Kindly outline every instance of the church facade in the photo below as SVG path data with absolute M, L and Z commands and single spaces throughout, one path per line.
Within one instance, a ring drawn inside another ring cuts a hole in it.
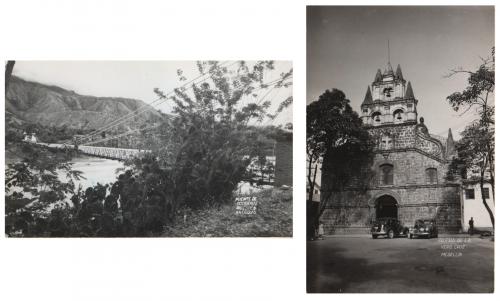
M 458 232 L 462 227 L 463 206 L 460 183 L 446 181 L 448 165 L 455 151 L 453 138 L 450 129 L 447 139 L 430 133 L 422 118 L 418 119 L 417 102 L 410 82 L 405 79 L 400 66 L 394 71 L 389 62 L 384 71 L 378 70 L 372 84 L 368 87 L 365 98 L 361 106 L 361 117 L 376 145 L 373 163 L 364 180 L 367 184 L 362 187 L 356 184 L 350 185 L 341 192 L 326 193 L 322 192 L 322 196 L 326 194 L 331 198 L 321 218 L 326 234 L 343 233 L 368 233 L 372 223 L 376 218 L 391 217 L 397 218 L 404 224 L 411 227 L 417 219 L 431 218 L 436 220 L 440 232 Z M 323 173 L 322 181 L 324 189 L 328 189 L 328 173 Z M 360 183 L 357 179 L 354 183 Z

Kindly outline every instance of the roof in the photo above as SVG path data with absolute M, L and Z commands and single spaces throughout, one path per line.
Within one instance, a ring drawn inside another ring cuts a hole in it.
M 443 137 L 438 135 L 430 134 L 431 137 L 440 141 L 440 142 L 444 147 L 446 146 L 447 138 Z
M 373 99 L 372 98 L 370 86 L 368 86 L 365 96 L 364 100 L 362 104 L 363 105 L 365 105 L 373 103 Z
M 410 80 L 409 82 L 408 80 L 408 85 L 406 87 L 405 98 L 415 99 L 414 95 L 413 90 L 411 84 Z
M 401 68 L 399 64 L 398 63 L 395 77 L 398 79 L 401 79 L 402 81 L 403 77 L 403 76 Z
M 378 69 L 375 77 L 374 82 L 378 82 L 382 81 L 382 76 L 381 69 Z

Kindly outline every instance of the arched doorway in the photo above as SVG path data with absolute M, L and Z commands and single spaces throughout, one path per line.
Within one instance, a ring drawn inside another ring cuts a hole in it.
M 375 201 L 376 213 L 376 218 L 388 218 L 386 217 L 394 218 L 398 218 L 398 211 L 397 202 L 395 198 L 389 195 L 382 195 Z

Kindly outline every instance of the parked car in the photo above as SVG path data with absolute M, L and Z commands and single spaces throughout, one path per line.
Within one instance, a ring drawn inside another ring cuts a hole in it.
M 384 236 L 388 238 L 392 238 L 400 236 L 407 236 L 409 231 L 408 227 L 403 226 L 399 220 L 394 218 L 380 218 L 375 221 L 372 226 L 371 230 L 372 238 L 375 239 L 380 236 Z
M 436 223 L 436 221 L 432 219 L 420 219 L 416 221 L 414 226 L 410 229 L 409 234 L 409 238 L 411 239 L 417 237 L 424 237 L 429 238 L 434 237 L 438 238 L 438 231 Z

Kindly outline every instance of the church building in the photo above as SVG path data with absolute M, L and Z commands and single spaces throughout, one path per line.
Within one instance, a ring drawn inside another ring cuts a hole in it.
M 440 232 L 457 233 L 462 227 L 463 213 L 460 183 L 446 181 L 448 165 L 455 151 L 453 138 L 450 129 L 447 139 L 430 133 L 422 117 L 418 118 L 417 101 L 410 82 L 405 79 L 399 64 L 394 72 L 389 62 L 384 71 L 378 70 L 372 84 L 368 88 L 361 109 L 361 117 L 376 145 L 373 163 L 365 179 L 367 184 L 361 187 L 357 179 L 341 192 L 334 192 L 321 218 L 326 234 L 343 233 L 368 233 L 372 223 L 376 218 L 391 217 L 399 219 L 404 225 L 411 226 L 418 219 L 435 219 Z M 328 173 L 323 172 L 322 182 L 323 189 L 328 182 Z

